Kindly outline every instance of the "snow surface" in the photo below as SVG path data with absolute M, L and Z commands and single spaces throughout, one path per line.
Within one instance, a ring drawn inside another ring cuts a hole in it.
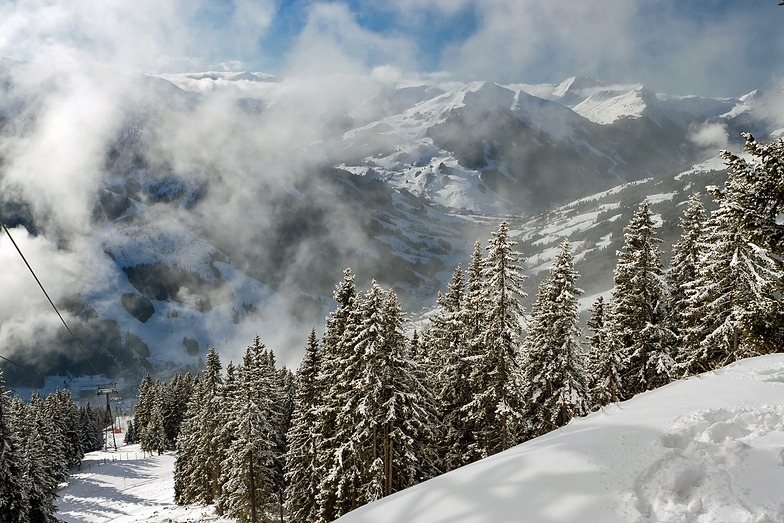
M 424 522 L 432 523 L 547 522 L 765 522 L 784 521 L 784 376 L 784 355 L 778 354 L 744 360 L 717 371 L 682 380 L 577 420 L 556 431 L 351 512 L 339 520 L 345 523 Z M 80 472 L 75 472 L 60 493 L 58 517 L 66 522 L 231 522 L 215 515 L 214 507 L 176 506 L 173 501 L 173 453 L 145 457 L 136 445 L 119 447 L 118 451 L 89 453 Z
M 339 520 L 344 523 L 425 522 L 595 522 L 666 521 L 693 522 L 763 522 L 784 521 L 784 498 L 780 495 L 784 484 L 784 355 L 772 355 L 742 361 L 712 373 L 682 380 L 574 421 L 561 429 L 353 511 Z
M 118 450 L 90 452 L 83 461 L 81 471 L 72 474 L 66 487 L 59 492 L 57 518 L 68 523 L 87 523 L 110 522 L 124 523 L 137 522 L 155 523 L 208 521 L 217 523 L 234 521 L 216 516 L 214 507 L 194 506 L 177 506 L 174 502 L 173 474 L 174 452 L 169 452 L 159 456 L 142 453 L 138 445 L 118 445 Z M 121 441 L 125 435 L 117 435 Z

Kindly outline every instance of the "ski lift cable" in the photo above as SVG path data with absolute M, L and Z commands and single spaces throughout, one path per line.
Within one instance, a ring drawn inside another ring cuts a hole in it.
M 34 371 L 25 366 L 20 364 L 1 355 L 0 354 L 0 358 L 32 374 L 37 376 L 58 386 L 58 388 L 61 384 L 57 382 L 53 381 L 53 380 Z
M 14 240 L 4 222 L 0 219 L 0 224 L 19 254 L 41 289 L 43 293 L 58 316 L 68 332 L 82 353 L 92 369 L 94 370 L 96 375 L 100 375 L 103 374 L 99 372 L 74 334 L 68 325 L 53 301 L 25 257 L 17 244 Z

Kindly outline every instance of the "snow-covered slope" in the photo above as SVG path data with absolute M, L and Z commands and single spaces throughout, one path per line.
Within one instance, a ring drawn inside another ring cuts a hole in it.
M 784 355 L 770 355 L 741 361 L 720 370 L 676 382 L 576 420 L 558 430 L 353 511 L 338 521 L 349 523 L 395 523 L 612 522 L 754 523 L 784 521 L 781 493 L 784 483 Z M 219 521 L 212 507 L 174 505 L 172 454 L 145 457 L 136 445 L 87 455 L 81 471 L 72 474 L 57 503 L 60 519 L 70 522 L 93 523 L 115 521 L 166 522 Z
M 741 361 L 718 371 L 682 380 L 577 420 L 558 430 L 494 456 L 446 474 L 349 513 L 338 521 L 347 523 L 422 522 L 432 523 L 571 522 L 650 522 L 661 521 L 700 522 L 771 522 L 784 520 L 781 491 L 784 486 L 784 355 L 772 355 Z
M 172 451 L 159 456 L 143 453 L 138 445 L 123 445 L 118 443 L 118 450 L 92 452 L 84 457 L 81 470 L 72 474 L 65 488 L 60 491 L 56 517 L 65 523 L 124 523 L 145 522 L 149 523 L 196 522 L 229 523 L 233 521 L 216 515 L 214 507 L 191 506 L 179 507 L 174 502 L 173 472 L 175 456 Z

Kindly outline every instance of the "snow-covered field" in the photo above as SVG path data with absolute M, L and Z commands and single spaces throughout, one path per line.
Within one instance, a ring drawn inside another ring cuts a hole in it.
M 682 380 L 578 420 L 554 432 L 356 510 L 340 519 L 346 523 L 423 522 L 646 522 L 669 521 L 704 523 L 709 522 L 776 522 L 784 520 L 784 355 L 771 355 L 742 361 L 712 373 Z M 86 457 L 82 472 L 74 474 L 60 494 L 58 517 L 67 522 L 174 522 L 221 521 L 210 507 L 177 507 L 173 502 L 173 454 L 145 458 L 135 444 L 107 453 L 92 453 Z
M 213 507 L 190 506 L 182 507 L 175 505 L 173 483 L 174 454 L 170 452 L 159 456 L 142 453 L 138 445 L 118 445 L 118 450 L 106 452 L 100 451 L 89 453 L 83 461 L 82 470 L 71 475 L 67 486 L 59 492 L 57 517 L 65 522 L 80 523 L 115 522 L 121 523 L 140 522 L 154 523 L 185 522 L 226 522 L 233 521 L 217 517 Z

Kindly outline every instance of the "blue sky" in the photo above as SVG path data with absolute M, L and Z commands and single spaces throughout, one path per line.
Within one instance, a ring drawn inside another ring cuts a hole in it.
M 535 0 L 173 0 L 17 0 L 0 3 L 0 56 L 25 60 L 87 60 L 122 69 L 147 72 L 178 72 L 200 70 L 254 70 L 284 75 L 346 73 L 363 75 L 378 67 L 392 68 L 403 77 L 432 76 L 462 81 L 481 79 L 499 82 L 554 83 L 572 75 L 589 75 L 605 82 L 641 82 L 655 90 L 673 93 L 736 96 L 757 88 L 778 88 L 784 84 L 784 7 L 777 7 L 777 0 L 689 0 L 560 0 L 554 3 Z

